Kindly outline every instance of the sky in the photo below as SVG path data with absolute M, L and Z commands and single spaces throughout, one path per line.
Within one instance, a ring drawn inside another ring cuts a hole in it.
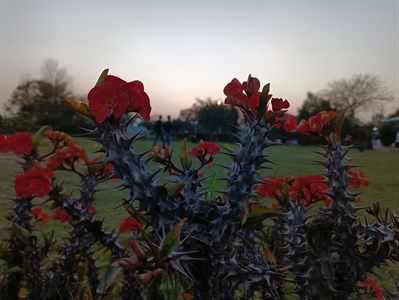
M 259 79 L 262 85 L 270 83 L 272 96 L 290 100 L 291 105 L 290 112 L 295 114 L 303 102 L 308 91 L 317 92 L 325 88 L 329 82 L 361 73 L 377 75 L 394 94 L 396 100 L 384 109 L 386 114 L 398 108 L 399 94 L 399 0 L 317 1 L 188 1 L 94 1 L 36 1 L 16 1 L 0 0 L 0 91 L 0 106 L 7 102 L 13 90 L 25 78 L 41 78 L 41 66 L 47 58 L 56 59 L 73 80 L 72 88 L 76 95 L 86 95 L 93 86 L 103 69 L 109 68 L 109 73 L 128 81 L 141 80 L 151 100 L 153 118 L 160 114 L 177 117 L 180 110 L 191 107 L 196 98 L 224 99 L 223 87 L 234 78 L 245 81 L 249 74 Z

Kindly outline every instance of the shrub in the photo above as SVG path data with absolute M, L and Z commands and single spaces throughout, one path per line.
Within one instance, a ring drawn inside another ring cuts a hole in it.
M 385 124 L 380 128 L 379 133 L 380 139 L 382 143 L 384 146 L 388 146 L 392 145 L 395 141 L 396 135 L 396 131 L 394 126 L 390 124 Z

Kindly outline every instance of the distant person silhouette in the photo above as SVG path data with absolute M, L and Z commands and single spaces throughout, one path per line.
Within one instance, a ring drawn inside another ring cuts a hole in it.
M 170 137 L 173 127 L 173 125 L 171 121 L 171 117 L 169 116 L 167 116 L 167 120 L 168 119 L 164 124 L 163 126 L 164 132 L 164 136 L 165 144 L 167 147 L 170 143 Z
M 154 126 L 155 136 L 153 146 L 155 146 L 159 138 L 161 138 L 160 139 L 162 143 L 162 147 L 165 148 L 165 142 L 163 134 L 164 128 L 163 129 L 162 115 L 160 115 L 158 120 L 155 122 Z

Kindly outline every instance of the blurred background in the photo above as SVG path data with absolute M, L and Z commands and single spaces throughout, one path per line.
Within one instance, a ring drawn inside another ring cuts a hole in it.
M 103 69 L 110 68 L 110 73 L 128 81 L 141 80 L 151 100 L 153 122 L 161 115 L 170 115 L 174 123 L 173 137 L 190 135 L 194 138 L 223 139 L 222 132 L 226 131 L 224 117 L 226 112 L 231 123 L 241 123 L 229 109 L 216 103 L 224 100 L 223 87 L 235 77 L 244 82 L 249 74 L 260 79 L 262 85 L 270 82 L 272 96 L 287 99 L 291 104 L 289 112 L 303 119 L 320 110 L 347 108 L 349 117 L 347 127 L 353 137 L 367 136 L 368 146 L 373 146 L 372 138 L 380 137 L 381 127 L 389 127 L 387 145 L 395 144 L 398 123 L 399 89 L 399 1 L 156 1 L 13 1 L 1 0 L 0 99 L 1 131 L 5 133 L 35 129 L 46 123 L 69 132 L 76 130 L 73 120 L 84 126 L 87 122 L 74 114 L 59 101 L 62 94 L 85 102 L 87 94 Z M 283 134 L 277 137 L 284 141 L 297 138 Z M 141 126 L 152 130 L 152 123 L 136 123 Z

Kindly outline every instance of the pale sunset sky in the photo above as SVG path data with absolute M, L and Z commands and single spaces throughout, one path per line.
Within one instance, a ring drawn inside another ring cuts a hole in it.
M 244 82 L 249 74 L 260 79 L 262 85 L 270 82 L 273 96 L 288 99 L 292 106 L 290 112 L 295 114 L 309 91 L 317 92 L 326 87 L 327 83 L 361 73 L 377 75 L 394 94 L 396 101 L 385 108 L 385 114 L 397 108 L 399 95 L 399 0 L 317 1 L 156 1 L 37 1 L 17 1 L 0 0 L 1 19 L 0 30 L 0 107 L 8 100 L 13 90 L 25 77 L 41 78 L 41 64 L 48 58 L 56 59 L 73 79 L 73 92 L 78 95 L 86 95 L 103 69 L 109 68 L 111 73 L 127 81 L 142 80 L 151 99 L 153 117 L 159 114 L 177 116 L 180 110 L 191 106 L 197 98 L 224 99 L 223 87 L 235 77 Z

